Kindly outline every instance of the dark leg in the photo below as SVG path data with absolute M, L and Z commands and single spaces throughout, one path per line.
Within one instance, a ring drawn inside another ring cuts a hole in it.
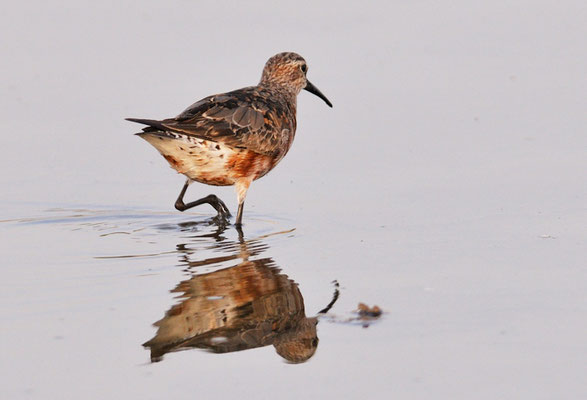
M 226 217 L 232 216 L 227 207 L 222 200 L 220 200 L 217 196 L 212 194 L 198 200 L 185 204 L 183 198 L 188 187 L 190 183 L 189 179 L 185 184 L 180 193 L 175 203 L 175 208 L 180 211 L 184 211 L 193 207 L 203 204 L 209 204 L 217 210 L 219 216 Z
M 242 225 L 235 225 L 235 228 L 238 234 L 239 240 L 239 241 L 241 244 L 244 243 L 244 234 L 242 229 Z
M 239 204 L 237 214 L 236 223 L 234 224 L 238 227 L 242 227 L 242 218 L 244 205 L 244 201 L 240 203 Z

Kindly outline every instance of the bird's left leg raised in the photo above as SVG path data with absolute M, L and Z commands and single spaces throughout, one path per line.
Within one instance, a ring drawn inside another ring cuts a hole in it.
M 209 204 L 217 210 L 218 215 L 226 218 L 231 216 L 231 214 L 227 207 L 222 200 L 215 195 L 211 194 L 205 197 L 186 204 L 184 203 L 183 198 L 188 187 L 192 180 L 187 179 L 175 203 L 175 208 L 180 211 L 184 211 L 193 207 L 203 204 Z

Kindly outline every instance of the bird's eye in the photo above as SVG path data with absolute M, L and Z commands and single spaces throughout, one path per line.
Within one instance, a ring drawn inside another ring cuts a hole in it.
M 301 67 L 300 66 L 302 72 L 305 73 L 307 72 L 307 66 L 306 64 L 302 64 Z

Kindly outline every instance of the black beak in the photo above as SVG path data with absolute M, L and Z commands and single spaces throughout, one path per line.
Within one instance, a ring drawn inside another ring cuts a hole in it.
M 311 82 L 307 80 L 307 83 L 305 88 L 303 89 L 317 96 L 323 100 L 328 106 L 332 108 L 332 104 L 320 90 L 314 86 Z

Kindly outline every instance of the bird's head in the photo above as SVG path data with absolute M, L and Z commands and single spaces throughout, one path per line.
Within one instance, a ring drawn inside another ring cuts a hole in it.
M 299 54 L 292 52 L 284 52 L 275 55 L 268 60 L 264 67 L 260 84 L 261 86 L 274 87 L 279 87 L 297 95 L 303 89 L 321 98 L 328 106 L 332 107 L 332 104 L 320 90 L 313 85 L 307 78 L 308 67 L 306 61 Z

